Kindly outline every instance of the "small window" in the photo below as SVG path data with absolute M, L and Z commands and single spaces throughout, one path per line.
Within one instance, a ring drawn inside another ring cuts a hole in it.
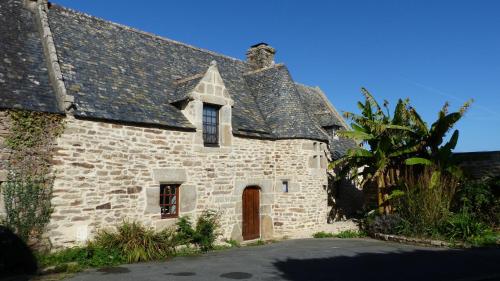
M 205 146 L 218 146 L 218 122 L 219 108 L 216 106 L 208 104 L 203 104 L 203 138 Z
M 179 185 L 165 184 L 160 186 L 160 204 L 159 202 L 161 213 L 161 218 L 169 218 L 178 217 L 178 208 L 179 210 L 178 203 Z
M 282 181 L 282 190 L 284 193 L 288 193 L 289 189 L 289 185 L 288 181 L 284 180 L 286 181 Z

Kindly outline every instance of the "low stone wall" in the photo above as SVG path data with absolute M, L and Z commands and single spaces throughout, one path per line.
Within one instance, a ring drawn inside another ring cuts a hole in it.
M 471 152 L 455 153 L 454 156 L 460 164 L 460 166 L 464 169 L 465 173 L 476 179 L 479 179 L 488 176 L 493 177 L 500 176 L 500 151 L 486 151 L 482 152 Z
M 419 245 L 423 246 L 444 247 L 459 246 L 463 246 L 463 244 L 459 243 L 452 244 L 444 241 L 428 239 L 416 238 L 394 235 L 378 233 L 375 233 L 373 236 L 374 238 L 382 240 L 395 242 L 409 244 Z

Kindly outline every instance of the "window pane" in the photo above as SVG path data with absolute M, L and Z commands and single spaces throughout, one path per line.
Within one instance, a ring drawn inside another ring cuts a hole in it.
M 284 192 L 288 192 L 288 181 L 283 181 L 282 184 L 282 191 Z
M 177 185 L 161 185 L 160 188 L 160 209 L 162 218 L 169 217 L 176 217 L 177 215 L 177 195 L 179 186 Z
M 218 144 L 218 108 L 214 106 L 205 104 L 203 107 L 203 136 L 205 144 Z

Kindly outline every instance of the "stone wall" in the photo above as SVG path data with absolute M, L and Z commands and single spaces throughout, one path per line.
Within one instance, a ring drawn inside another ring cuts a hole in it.
M 471 176 L 476 179 L 479 179 L 487 176 L 496 177 L 500 176 L 500 151 L 486 151 L 484 152 L 471 152 L 455 153 L 454 156 L 464 170 L 465 173 Z
M 65 131 L 59 139 L 57 152 L 54 156 L 54 167 L 56 175 L 53 204 L 55 208 L 48 235 L 55 247 L 75 245 L 91 237 L 100 228 L 114 226 L 125 220 L 138 220 L 159 229 L 173 225 L 177 219 L 161 219 L 158 204 L 160 183 L 180 183 L 180 215 L 189 215 L 194 218 L 207 208 L 220 211 L 223 237 L 241 240 L 242 194 L 245 187 L 257 184 L 261 189 L 261 236 L 265 238 L 294 235 L 305 229 L 311 229 L 326 223 L 327 212 L 325 144 L 309 140 L 284 140 L 274 141 L 234 137 L 230 147 L 196 149 L 194 132 L 188 132 L 130 126 L 101 122 L 81 120 L 68 116 Z M 289 192 L 283 192 L 280 185 L 283 180 L 289 181 Z

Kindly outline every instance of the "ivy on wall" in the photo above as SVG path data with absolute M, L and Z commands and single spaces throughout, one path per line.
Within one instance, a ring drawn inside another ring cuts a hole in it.
M 55 148 L 54 144 L 56 139 L 62 132 L 64 128 L 64 117 L 60 115 L 25 111 L 9 111 L 10 129 L 4 141 L 10 153 L 7 165 L 7 181 L 1 186 L 5 207 L 6 214 L 3 220 L 3 224 L 10 228 L 25 241 L 34 244 L 38 243 L 40 238 L 49 222 L 52 211 L 51 201 L 54 178 L 51 169 L 52 156 Z

